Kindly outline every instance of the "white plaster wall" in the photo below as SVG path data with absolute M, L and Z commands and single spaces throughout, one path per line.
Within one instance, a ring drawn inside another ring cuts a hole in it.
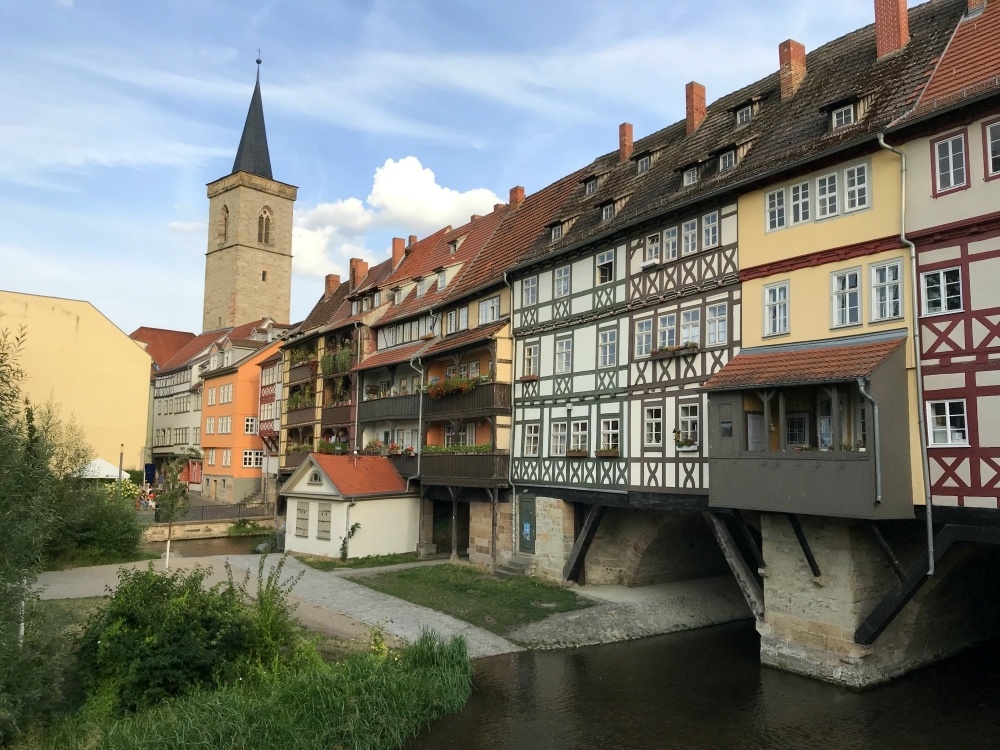
M 341 544 L 351 525 L 358 523 L 362 524 L 349 541 L 348 554 L 351 558 L 416 551 L 418 537 L 419 515 L 419 498 L 414 496 L 358 500 L 352 505 L 344 500 L 291 498 L 288 502 L 286 549 L 293 552 L 330 557 L 339 557 Z M 317 539 L 319 504 L 331 501 L 331 540 Z M 308 537 L 297 537 L 295 532 L 298 509 L 301 502 L 309 506 Z

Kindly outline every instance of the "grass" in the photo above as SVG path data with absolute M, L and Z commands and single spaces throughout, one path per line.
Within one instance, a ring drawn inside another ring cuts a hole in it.
M 351 579 L 355 582 L 402 599 L 440 611 L 500 635 L 505 635 L 520 627 L 543 619 L 555 613 L 573 611 L 591 606 L 591 602 L 564 588 L 529 577 L 519 576 L 504 580 L 497 580 L 471 566 L 445 564 L 404 570 Z
M 138 550 L 131 554 L 109 554 L 91 550 L 77 550 L 72 553 L 48 561 L 44 570 L 51 571 L 67 570 L 73 568 L 144 561 L 158 559 L 161 554 L 142 550 Z
M 339 559 L 307 555 L 293 554 L 295 558 L 304 564 L 315 569 L 326 572 L 341 569 L 379 567 L 414 562 L 418 559 L 416 553 L 396 553 L 385 555 L 375 555 L 358 558 L 354 558 L 343 561 Z

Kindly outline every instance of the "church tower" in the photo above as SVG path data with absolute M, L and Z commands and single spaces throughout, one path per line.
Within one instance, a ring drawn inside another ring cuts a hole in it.
M 273 180 L 265 129 L 260 85 L 258 60 L 257 79 L 231 174 L 208 184 L 209 212 L 208 246 L 206 255 L 203 321 L 203 331 L 242 324 L 266 317 L 280 323 L 290 323 L 291 252 L 293 208 L 298 188 Z

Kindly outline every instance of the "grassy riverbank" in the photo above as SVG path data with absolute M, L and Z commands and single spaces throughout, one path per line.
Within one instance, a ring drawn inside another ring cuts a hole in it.
M 328 572 L 333 570 L 378 567 L 414 562 L 418 560 L 416 553 L 396 553 L 384 555 L 374 555 L 358 558 L 352 558 L 345 561 L 339 559 L 301 554 L 292 554 L 295 558 L 304 564 L 317 570 Z
M 573 591 L 530 577 L 522 576 L 499 580 L 470 565 L 446 564 L 409 569 L 372 576 L 354 577 L 351 581 L 447 614 L 502 636 L 524 625 L 544 619 L 552 614 L 582 609 L 592 605 L 591 601 L 578 597 Z

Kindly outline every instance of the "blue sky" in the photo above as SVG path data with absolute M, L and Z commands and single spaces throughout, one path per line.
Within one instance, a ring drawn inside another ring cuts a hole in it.
M 694 79 L 706 85 L 709 101 L 777 69 L 777 44 L 794 37 L 809 49 L 873 21 L 873 0 L 741 2 L 737 0 L 504 0 L 328 0 L 324 2 L 239 0 L 30 0 L 0 0 L 0 217 L 0 289 L 90 300 L 126 333 L 141 325 L 197 331 L 201 321 L 207 212 L 206 184 L 230 172 L 253 87 L 257 47 L 262 48 L 262 93 L 274 178 L 299 186 L 293 242 L 292 320 L 302 320 L 321 292 L 324 273 L 344 273 L 351 255 L 377 261 L 387 257 L 391 237 L 425 233 L 489 210 L 519 183 L 531 193 L 617 147 L 617 124 L 632 121 L 637 139 L 684 117 L 684 83 Z

